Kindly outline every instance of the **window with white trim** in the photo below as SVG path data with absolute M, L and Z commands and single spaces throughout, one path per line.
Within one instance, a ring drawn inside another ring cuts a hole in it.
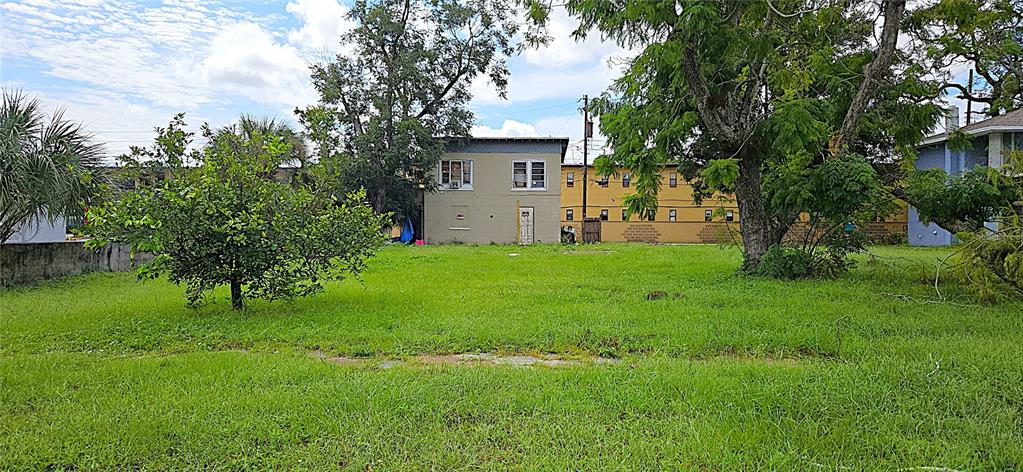
M 705 222 L 709 222 L 712 221 L 713 217 L 713 211 L 711 210 L 705 210 L 704 216 L 705 220 Z
M 566 209 L 566 221 L 573 221 L 574 219 L 574 210 L 572 209 Z
M 569 187 L 574 187 L 574 172 L 568 172 L 566 175 L 566 186 Z
M 726 221 L 730 222 L 734 221 L 734 215 L 733 211 L 729 210 L 727 211 L 726 212 L 725 217 Z
M 622 178 L 622 186 L 626 188 L 630 187 L 630 183 L 631 177 L 629 173 L 623 173 Z
M 670 210 L 669 211 L 669 221 L 674 222 L 677 220 L 677 211 L 674 209 Z
M 545 168 L 546 162 L 541 160 L 529 161 L 513 161 L 513 166 L 512 185 L 514 189 L 546 189 L 546 170 Z
M 472 190 L 472 160 L 442 160 L 440 166 L 440 180 L 439 184 L 441 189 L 457 189 Z
M 677 173 L 673 172 L 669 174 L 669 186 L 673 188 L 678 186 L 677 185 Z

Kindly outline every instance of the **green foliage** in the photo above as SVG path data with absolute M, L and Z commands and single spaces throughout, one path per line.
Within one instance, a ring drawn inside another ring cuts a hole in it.
M 754 267 L 769 244 L 780 243 L 790 226 L 806 212 L 813 223 L 828 226 L 813 233 L 821 236 L 883 203 L 876 175 L 868 169 L 873 162 L 887 160 L 915 144 L 932 126 L 940 111 L 932 102 L 919 96 L 931 92 L 930 70 L 914 62 L 912 54 L 881 54 L 875 36 L 889 15 L 900 26 L 901 10 L 887 8 L 900 2 L 882 2 L 881 9 L 861 2 L 757 1 L 719 1 L 688 0 L 675 2 L 592 0 L 570 0 L 566 8 L 580 18 L 578 36 L 594 29 L 623 46 L 638 51 L 609 90 L 593 102 L 593 110 L 610 145 L 605 168 L 630 168 L 634 179 L 656 178 L 665 165 L 676 165 L 693 184 L 694 198 L 701 199 L 714 190 L 732 191 L 743 208 L 740 217 L 748 268 Z M 637 187 L 626 201 L 632 214 L 656 206 L 658 186 Z
M 3 89 L 0 105 L 0 243 L 4 242 L 25 222 L 34 217 L 46 218 L 52 222 L 56 217 L 81 215 L 86 205 L 94 201 L 102 193 L 104 180 L 95 170 L 102 162 L 103 150 L 79 125 L 63 119 L 63 113 L 60 109 L 47 118 L 40 108 L 40 100 L 29 97 L 20 92 Z
M 785 247 L 781 245 L 774 245 L 769 248 L 756 268 L 753 274 L 767 277 L 787 280 L 807 278 L 813 275 L 813 256 L 804 250 L 797 248 Z
M 339 200 L 300 186 L 293 187 L 270 178 L 274 170 L 293 155 L 287 135 L 268 133 L 240 125 L 214 131 L 205 126 L 203 132 L 208 141 L 195 168 L 180 168 L 173 178 L 123 194 L 120 199 L 89 211 L 90 231 L 95 237 L 89 244 L 97 247 L 113 240 L 128 243 L 135 252 L 153 253 L 153 261 L 139 266 L 139 278 L 155 278 L 166 274 L 172 282 L 185 285 L 189 304 L 199 303 L 207 292 L 220 285 L 230 284 L 234 306 L 240 308 L 244 298 L 280 299 L 307 295 L 322 289 L 322 281 L 358 275 L 381 242 L 381 218 L 362 202 L 365 194 L 354 192 Z M 170 127 L 157 139 L 156 149 L 168 148 L 163 142 Z
M 1008 297 L 1023 298 L 1023 176 L 1023 151 L 1008 152 L 1006 165 L 1001 169 L 987 169 L 988 180 L 982 187 L 992 186 L 996 189 L 1000 197 L 990 220 L 990 225 L 957 234 L 963 243 L 957 255 L 958 267 L 970 286 L 982 300 L 993 301 Z
M 937 0 L 916 11 L 909 19 L 909 33 L 924 46 L 921 51 L 917 51 L 920 61 L 941 79 L 933 82 L 932 88 L 954 88 L 960 97 L 987 104 L 986 114 L 994 116 L 1023 106 L 1023 34 L 1023 17 L 1019 0 Z M 948 66 L 957 63 L 970 65 L 977 74 L 971 91 L 969 85 L 955 82 Z
M 991 179 L 992 169 L 982 166 L 978 166 L 956 175 L 950 176 L 941 169 L 928 169 L 911 172 L 906 179 L 906 196 L 918 211 L 921 222 L 934 223 L 952 232 L 973 231 L 982 228 L 985 222 L 992 221 L 1004 205 L 1011 204 L 1015 196 L 1010 187 L 999 188 Z
M 503 97 L 507 82 L 506 57 L 513 53 L 518 25 L 513 10 L 499 0 L 359 0 L 348 14 L 356 27 L 340 39 L 354 50 L 336 57 L 333 61 L 312 66 L 312 81 L 320 95 L 318 104 L 296 112 L 316 146 L 320 169 L 314 171 L 319 186 L 340 195 L 362 188 L 366 189 L 370 204 L 380 213 L 390 212 L 398 220 L 418 214 L 420 190 L 433 191 L 437 185 L 433 172 L 445 150 L 447 139 L 468 137 L 474 118 L 468 107 L 470 82 L 485 75 Z M 534 10 L 533 15 L 542 15 L 544 11 Z

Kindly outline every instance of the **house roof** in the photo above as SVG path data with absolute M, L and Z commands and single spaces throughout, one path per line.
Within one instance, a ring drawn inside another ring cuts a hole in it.
M 1002 132 L 1006 131 L 1017 132 L 1023 131 L 1023 107 L 1007 113 L 961 127 L 960 130 L 971 136 L 980 136 L 996 132 Z M 943 132 L 924 138 L 920 145 L 928 145 L 943 142 L 947 139 L 947 132 Z
M 559 152 L 563 163 L 569 144 L 569 138 L 565 137 L 472 137 L 470 138 L 450 138 L 448 146 L 464 152 L 509 152 L 514 153 Z

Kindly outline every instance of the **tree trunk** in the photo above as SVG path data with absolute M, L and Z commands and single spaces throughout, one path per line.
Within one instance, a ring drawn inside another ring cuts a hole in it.
M 232 308 L 236 310 L 241 310 L 243 307 L 243 299 L 241 283 L 238 279 L 232 278 L 230 282 L 231 296 Z
M 739 220 L 744 249 L 744 259 L 742 269 L 748 273 L 755 269 L 770 246 L 780 243 L 784 233 L 767 213 L 761 186 L 761 172 L 759 159 L 747 157 L 739 160 L 739 175 L 736 183 L 735 194 L 739 210 Z

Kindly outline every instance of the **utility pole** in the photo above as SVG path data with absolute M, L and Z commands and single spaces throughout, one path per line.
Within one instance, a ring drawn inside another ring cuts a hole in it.
M 969 71 L 969 76 L 968 81 L 966 98 L 967 102 L 966 113 L 966 126 L 970 125 L 972 116 L 972 102 L 971 98 L 973 90 L 974 75 L 974 69 L 971 68 Z
M 583 165 L 582 200 L 582 216 L 584 228 L 587 220 L 587 198 L 588 176 L 588 164 L 587 160 L 588 152 L 588 139 L 592 133 L 592 124 L 589 119 L 588 108 L 588 95 L 584 95 L 583 99 L 584 103 L 583 112 L 584 110 L 584 126 L 583 149 Z

